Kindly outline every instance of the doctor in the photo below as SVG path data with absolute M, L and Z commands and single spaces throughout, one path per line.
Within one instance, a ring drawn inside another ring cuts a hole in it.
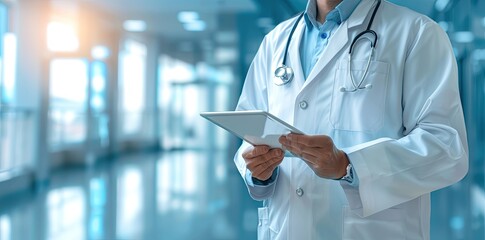
M 430 192 L 457 183 L 468 171 L 468 153 L 466 135 L 458 88 L 457 67 L 451 46 L 446 34 L 438 25 L 427 17 L 383 0 L 309 0 L 304 14 L 281 23 L 265 37 L 248 73 L 236 110 L 265 110 L 279 117 L 308 135 L 289 134 L 280 138 L 280 144 L 299 157 L 284 157 L 282 149 L 270 149 L 266 146 L 251 146 L 244 142 L 234 159 L 252 198 L 265 201 L 259 210 L 258 239 L 343 239 L 370 240 L 429 239 L 430 223 Z M 278 68 L 283 65 L 291 68 Z

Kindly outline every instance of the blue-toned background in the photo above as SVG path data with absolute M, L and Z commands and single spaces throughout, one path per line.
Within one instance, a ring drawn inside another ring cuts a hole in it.
M 306 0 L 50 0 L 0 0 L 0 240 L 74 239 L 256 239 L 257 208 L 261 203 L 251 200 L 231 159 L 240 141 L 198 116 L 201 111 L 231 110 L 235 106 L 247 69 L 264 36 L 277 24 L 305 8 Z M 432 226 L 431 235 L 433 240 L 485 240 L 485 0 L 392 0 L 397 4 L 406 6 L 431 17 L 448 33 L 454 48 L 460 72 L 460 87 L 467 127 L 470 152 L 470 168 L 468 176 L 459 183 L 432 194 Z

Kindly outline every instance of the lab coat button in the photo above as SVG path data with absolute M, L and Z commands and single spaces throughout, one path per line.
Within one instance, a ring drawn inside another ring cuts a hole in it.
M 299 104 L 300 108 L 303 109 L 307 109 L 308 105 L 309 104 L 305 101 L 301 101 Z
M 303 196 L 304 192 L 302 188 L 298 188 L 297 190 L 296 188 L 296 193 L 299 197 Z

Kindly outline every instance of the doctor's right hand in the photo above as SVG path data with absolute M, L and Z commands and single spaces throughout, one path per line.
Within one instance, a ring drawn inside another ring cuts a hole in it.
M 246 164 L 247 169 L 251 171 L 252 177 L 253 177 L 259 180 L 264 181 L 271 177 L 273 172 L 276 168 L 282 161 L 284 158 L 284 153 L 282 149 L 277 148 L 271 149 L 267 146 L 250 146 L 241 154 L 244 159 Z

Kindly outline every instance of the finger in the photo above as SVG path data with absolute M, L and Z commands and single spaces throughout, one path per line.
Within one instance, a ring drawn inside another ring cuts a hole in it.
M 300 145 L 302 145 L 288 139 L 288 136 L 281 136 L 279 139 L 280 144 L 282 144 L 282 146 L 288 150 L 291 150 L 293 153 L 298 152 L 299 154 Z M 296 150 L 297 149 L 299 150 Z
M 266 180 L 270 178 L 273 174 L 273 173 L 278 165 L 282 162 L 280 160 L 278 163 L 273 165 L 273 166 L 268 168 L 260 174 L 261 178 Z M 284 158 L 280 159 L 283 160 L 283 159 Z
M 301 154 L 301 159 L 308 163 L 309 164 L 313 165 L 317 165 L 318 163 L 318 159 L 317 157 L 310 154 L 304 153 Z
M 247 159 L 251 159 L 262 155 L 267 153 L 270 149 L 268 146 L 262 145 L 260 146 L 252 146 L 247 149 L 243 154 L 243 158 Z
M 279 164 L 282 160 L 284 158 L 283 151 L 280 149 L 272 149 L 266 154 L 260 157 L 257 162 L 255 160 L 255 163 L 251 163 L 251 168 L 253 173 L 255 174 L 259 174 L 267 169 Z
M 281 135 L 283 136 L 280 136 L 278 140 L 280 144 L 285 145 L 289 144 L 289 140 L 287 140 L 287 136 L 285 135 Z
M 287 145 L 287 150 L 292 151 L 290 152 L 295 153 L 298 155 L 302 155 L 304 154 L 309 155 L 313 157 L 317 157 L 317 156 L 321 155 L 322 149 L 317 147 L 310 147 L 303 145 L 299 144 L 295 144 L 293 145 Z
M 295 143 L 300 144 L 311 147 L 317 147 L 321 146 L 327 142 L 329 138 L 328 136 L 322 135 L 317 135 L 309 136 L 311 135 L 293 134 L 291 133 L 286 136 L 287 140 L 293 144 Z
M 267 161 L 268 161 L 273 158 L 283 157 L 284 152 L 283 151 L 282 149 L 277 148 L 269 150 L 267 154 L 262 155 L 263 158 Z
M 307 151 L 302 151 L 302 149 L 297 147 L 290 146 L 289 145 L 287 150 L 288 150 L 294 154 L 292 155 L 294 155 L 308 162 L 313 165 L 317 163 L 317 158 L 318 154 L 314 154 L 308 153 L 308 149 Z M 306 147 L 307 149 L 309 148 L 307 147 Z
M 253 158 L 246 161 L 247 167 L 249 169 L 252 171 L 261 166 L 258 165 L 263 165 L 262 167 L 263 169 L 267 168 L 267 164 L 270 163 L 273 158 L 283 158 L 283 151 L 280 149 L 271 149 L 271 150 L 267 152 L 268 153 Z
M 298 149 L 299 156 L 300 155 L 308 155 L 312 157 L 312 158 L 316 158 L 317 156 L 321 155 L 322 149 L 323 148 L 317 147 L 311 147 L 301 144 L 297 144 L 295 143 L 293 147 L 293 149 Z
M 296 141 L 292 141 L 287 138 L 283 136 L 279 140 L 283 147 L 293 149 L 293 152 L 298 153 L 300 156 L 303 152 L 304 153 L 310 154 L 314 156 L 319 156 L 320 146 L 310 146 L 300 143 Z M 294 150 L 297 149 L 299 150 Z
M 286 147 L 286 151 L 287 150 L 294 154 L 299 155 L 302 153 L 301 148 L 295 146 L 289 145 L 284 146 Z
M 263 164 L 257 165 L 259 166 L 255 168 L 253 172 L 252 171 L 253 176 L 264 177 L 268 176 L 267 177 L 269 178 L 272 175 L 266 176 L 269 174 L 267 173 L 272 173 L 275 168 L 280 164 L 284 158 L 282 157 L 277 157 L 273 158 Z

